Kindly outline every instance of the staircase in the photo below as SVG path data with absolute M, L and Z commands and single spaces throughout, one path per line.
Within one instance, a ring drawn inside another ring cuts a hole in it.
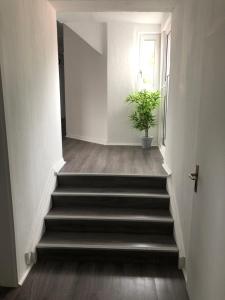
M 166 187 L 167 178 L 162 176 L 115 175 L 101 174 L 75 174 L 59 173 L 58 178 L 58 185 L 52 196 L 52 207 L 45 219 L 45 232 L 37 247 L 38 258 L 58 259 L 128 261 L 141 261 L 153 263 L 173 264 L 178 265 L 178 249 L 174 240 L 173 233 L 174 224 L 169 209 L 170 199 Z

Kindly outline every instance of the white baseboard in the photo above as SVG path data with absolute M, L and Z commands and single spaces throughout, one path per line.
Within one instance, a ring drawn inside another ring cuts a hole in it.
M 75 134 L 67 133 L 66 137 L 79 140 L 85 141 L 87 142 L 99 144 L 106 145 L 106 139 L 102 139 L 94 138 L 86 136 L 77 135 Z
M 29 266 L 23 275 L 20 279 L 18 283 L 19 286 L 22 286 L 26 278 L 31 270 L 33 265 Z
M 166 152 L 166 146 L 162 145 L 161 146 L 160 144 L 159 149 L 164 160 L 165 160 Z
M 108 142 L 107 145 L 110 146 L 141 146 L 141 143 L 135 142 L 130 142 L 132 143 L 127 142 L 129 143 L 123 142 Z
M 178 207 L 177 205 L 177 201 L 175 193 L 173 186 L 172 179 L 172 175 L 169 175 L 167 181 L 167 186 L 170 197 L 170 207 L 171 213 L 173 217 L 174 221 L 174 232 L 175 238 L 179 251 L 179 258 L 183 261 L 182 264 L 181 268 L 184 269 L 185 269 L 186 254 L 185 255 L 184 241 L 183 234 L 181 228 L 181 224 Z
M 172 175 L 172 171 L 171 170 L 165 162 L 162 164 L 162 165 L 164 169 L 169 176 Z
M 162 165 L 164 169 L 168 175 L 167 186 L 168 191 L 170 195 L 170 208 L 174 221 L 174 233 L 176 242 L 178 246 L 179 252 L 179 267 L 182 271 L 186 282 L 187 283 L 186 261 L 186 258 L 184 244 L 183 233 L 182 235 L 181 225 L 177 203 L 176 197 L 173 186 L 172 181 L 172 171 L 169 167 L 165 161 L 166 157 L 166 147 L 162 145 L 159 148 L 162 155 L 164 161 Z
M 76 134 L 67 133 L 66 137 L 68 138 L 75 139 L 88 142 L 93 143 L 110 146 L 141 146 L 141 141 L 139 142 L 120 142 L 122 141 L 115 142 L 111 142 L 104 139 L 97 139 L 85 136 L 75 135 Z M 152 146 L 154 147 L 158 147 L 157 143 L 153 143 Z
M 66 163 L 63 158 L 57 162 L 53 167 L 53 169 L 55 173 L 55 174 L 59 174 L 58 173 L 65 164 Z
M 43 233 L 44 229 L 44 219 L 50 208 L 50 205 L 51 195 L 54 190 L 56 186 L 57 176 L 58 171 L 60 170 L 65 163 L 65 162 L 62 157 L 58 162 L 57 161 L 51 169 L 50 169 L 42 194 L 40 204 L 37 210 L 35 219 L 33 223 L 33 225 L 31 229 L 31 233 L 32 239 L 28 245 L 27 250 L 26 248 L 26 253 L 33 252 L 35 252 L 36 246 L 38 243 Z M 33 264 L 29 266 L 28 265 L 26 270 L 22 276 L 19 280 L 19 285 L 22 285 L 24 281 L 29 273 L 33 265 Z
M 187 285 L 187 272 L 186 267 L 182 269 L 183 275 L 186 283 Z

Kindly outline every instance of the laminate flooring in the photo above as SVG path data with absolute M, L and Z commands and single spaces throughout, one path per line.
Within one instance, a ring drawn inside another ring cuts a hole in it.
M 186 290 L 184 278 L 181 272 L 174 267 L 157 266 L 148 264 L 119 263 L 73 262 L 47 261 L 43 260 L 36 264 L 27 278 L 22 287 L 15 289 L 0 288 L 0 299 L 3 300 L 189 300 Z
M 106 146 L 72 139 L 64 138 L 63 141 L 63 152 L 66 163 L 60 172 L 77 173 L 101 173 L 124 174 L 156 175 L 167 175 L 162 166 L 163 160 L 159 149 L 155 147 L 149 150 L 144 150 L 139 146 Z

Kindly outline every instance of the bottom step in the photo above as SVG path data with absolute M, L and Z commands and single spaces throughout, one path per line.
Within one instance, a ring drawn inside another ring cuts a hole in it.
M 46 257 L 50 259 L 60 259 L 64 260 L 68 259 L 77 260 L 99 260 L 122 261 L 143 261 L 153 263 L 163 263 L 177 265 L 178 263 L 178 250 L 173 238 L 166 236 L 151 236 L 147 235 L 123 234 L 86 233 L 80 233 L 52 232 L 46 232 L 37 247 L 38 257 Z

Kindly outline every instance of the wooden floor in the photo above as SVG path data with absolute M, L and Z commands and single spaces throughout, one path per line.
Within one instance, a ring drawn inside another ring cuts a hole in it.
M 0 288 L 0 299 L 5 300 L 188 300 L 184 278 L 181 271 L 178 270 L 176 266 L 162 266 L 149 264 L 116 262 L 112 263 L 106 262 L 93 262 L 49 261 L 42 259 L 35 265 L 25 281 L 22 287 L 15 289 Z M 163 160 L 158 150 L 144 151 L 139 147 L 119 147 L 104 146 L 68 139 L 64 139 L 64 157 L 67 162 L 61 172 L 107 173 L 145 174 L 154 175 L 166 175 L 161 165 Z
M 0 299 L 9 300 L 188 300 L 183 277 L 181 272 L 171 267 L 158 267 L 150 265 L 113 263 L 86 263 L 48 262 L 43 261 L 36 265 L 33 269 L 22 287 L 14 290 L 0 288 Z
M 63 147 L 64 157 L 66 164 L 61 171 L 62 172 L 101 173 L 126 174 L 162 175 L 166 175 L 166 174 L 162 166 L 162 157 L 159 150 L 157 148 L 153 148 L 150 150 L 144 150 L 140 147 L 134 146 L 105 146 L 97 144 L 85 142 L 73 139 L 65 138 L 63 141 Z

